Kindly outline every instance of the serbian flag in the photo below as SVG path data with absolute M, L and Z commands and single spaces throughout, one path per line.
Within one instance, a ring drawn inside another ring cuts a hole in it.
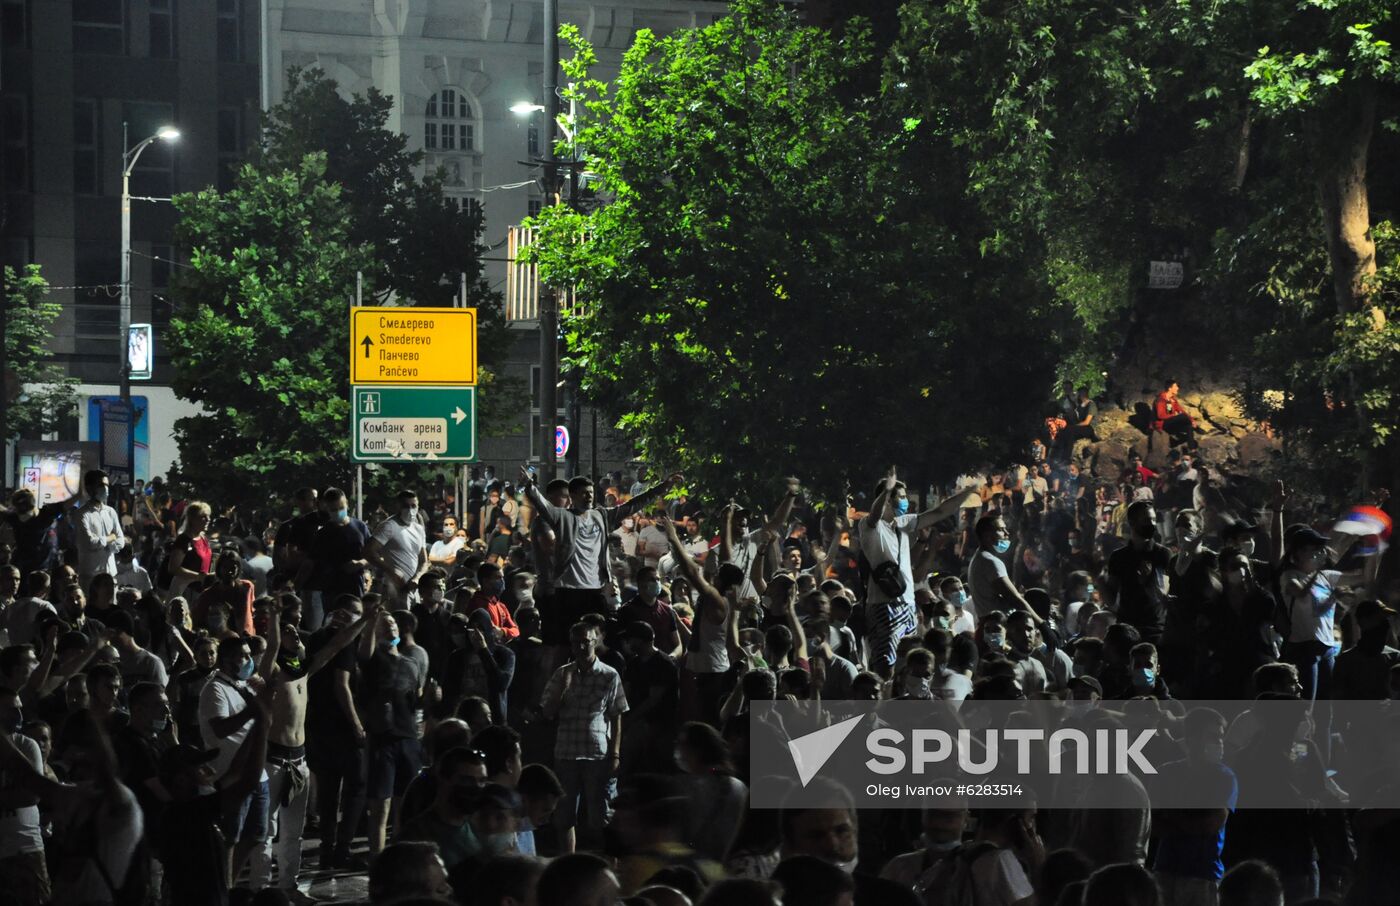
M 1377 507 L 1366 505 L 1358 505 L 1346 512 L 1333 528 L 1333 532 L 1359 536 L 1359 540 L 1353 550 L 1356 554 L 1365 555 L 1383 552 L 1387 548 L 1392 526 L 1392 521 L 1389 516 Z

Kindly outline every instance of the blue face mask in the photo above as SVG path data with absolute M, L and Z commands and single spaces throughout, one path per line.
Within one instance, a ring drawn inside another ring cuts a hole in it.
M 388 640 L 389 646 L 396 648 L 399 646 L 401 640 L 399 636 L 394 636 Z
M 661 587 L 660 582 L 652 581 L 642 583 L 640 590 L 644 596 L 650 599 L 655 599 L 660 593 Z
M 255 665 L 252 659 L 250 658 L 244 661 L 239 671 L 239 678 L 245 681 L 252 677 L 255 670 Z
M 895 502 L 894 508 L 897 515 L 901 516 L 907 514 L 909 510 L 909 501 L 907 497 L 899 499 Z
M 348 519 L 348 509 L 344 508 L 335 511 L 335 517 L 339 522 Z
M 1155 685 L 1155 671 L 1150 668 L 1140 668 L 1134 671 L 1133 680 L 1134 686 L 1143 689 L 1152 689 Z
M 995 545 L 995 551 L 998 553 L 1005 553 L 1010 550 L 1011 544 L 1010 539 L 999 539 Z

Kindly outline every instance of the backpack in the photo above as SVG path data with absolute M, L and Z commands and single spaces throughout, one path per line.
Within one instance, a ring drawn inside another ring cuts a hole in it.
M 978 906 L 977 891 L 972 869 L 975 862 L 1000 848 L 988 841 L 975 841 L 961 846 L 941 858 L 921 875 L 918 882 L 918 890 L 925 906 Z

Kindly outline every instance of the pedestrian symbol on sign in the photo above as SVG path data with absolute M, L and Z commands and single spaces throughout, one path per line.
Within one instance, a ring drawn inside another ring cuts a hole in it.
M 362 414 L 369 415 L 377 415 L 381 413 L 380 400 L 380 394 L 377 392 L 362 392 L 360 395 L 360 410 Z

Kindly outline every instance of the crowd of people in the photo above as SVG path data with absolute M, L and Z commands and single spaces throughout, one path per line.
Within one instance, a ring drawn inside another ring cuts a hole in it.
M 160 484 L 115 490 L 101 471 L 87 474 L 80 500 L 40 507 L 29 489 L 13 493 L 0 533 L 0 898 L 17 906 L 307 904 L 310 877 L 367 872 L 370 903 L 571 906 L 885 906 L 1391 904 L 1400 902 L 1400 875 L 1389 855 L 1400 813 L 1351 806 L 1324 704 L 1329 698 L 1400 699 L 1395 586 L 1320 514 L 1295 512 L 1282 483 L 1257 499 L 1195 456 L 1195 429 L 1168 388 L 1154 424 L 1175 442 L 1167 470 L 1152 472 L 1134 455 L 1120 474 L 1098 475 L 1077 455 L 1095 435 L 1089 394 L 1067 393 L 1064 412 L 1015 464 L 964 476 L 948 489 L 908 488 L 893 468 L 865 493 L 825 505 L 785 478 L 780 497 L 706 507 L 678 473 L 648 486 L 628 475 L 476 482 L 467 501 L 403 490 L 366 524 L 338 488 L 298 490 L 280 518 L 212 507 Z M 1179 758 L 1214 765 L 1225 791 L 1218 811 L 969 809 L 951 801 L 919 811 L 750 807 L 750 767 L 753 701 L 963 700 L 1060 700 L 1111 721 L 1123 701 L 1152 698 L 1179 710 Z M 1277 733 L 1248 732 L 1191 700 L 1308 699 L 1319 707 L 1305 732 L 1287 728 L 1281 743 L 1324 772 L 1314 809 L 1253 815 L 1233 808 L 1240 763 L 1265 756 Z

